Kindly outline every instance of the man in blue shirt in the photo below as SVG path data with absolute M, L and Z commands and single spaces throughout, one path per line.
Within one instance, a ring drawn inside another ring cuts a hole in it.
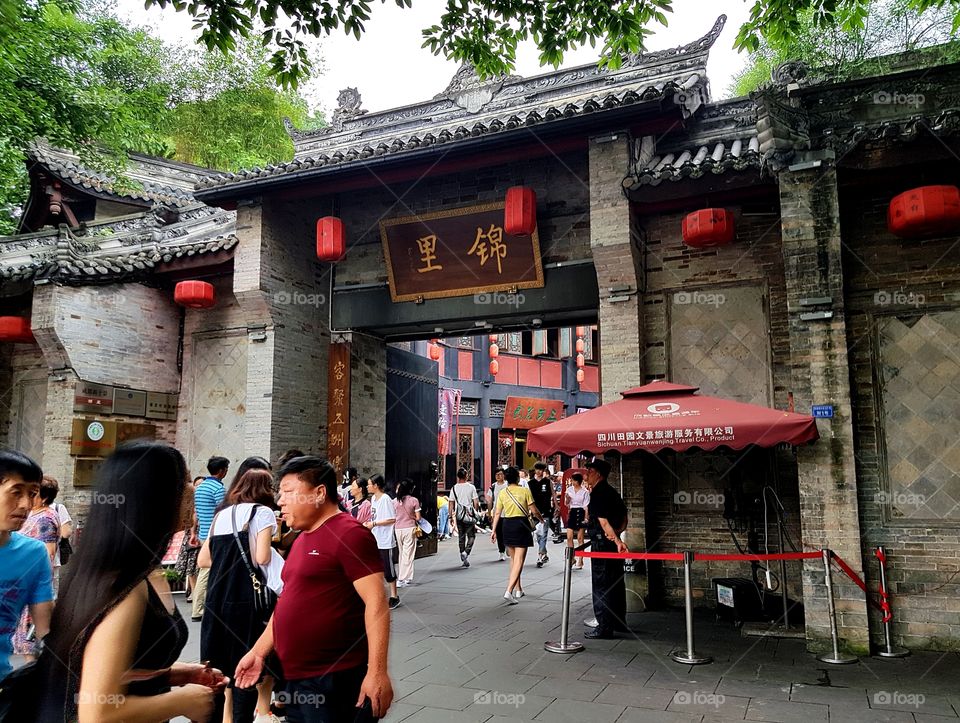
M 208 460 L 207 467 L 209 475 L 196 487 L 194 495 L 195 509 L 198 526 L 198 536 L 201 546 L 207 538 L 215 513 L 226 495 L 223 482 L 229 467 L 229 459 L 219 456 L 213 456 Z M 199 568 L 196 582 L 193 592 L 192 621 L 200 621 L 204 610 L 209 572 L 209 568 Z
M 44 543 L 17 533 L 31 511 L 40 488 L 42 471 L 34 461 L 20 452 L 0 450 L 0 681 L 11 672 L 12 639 L 24 607 L 29 607 L 37 638 L 42 639 L 49 630 L 53 602 L 52 571 L 49 557 Z

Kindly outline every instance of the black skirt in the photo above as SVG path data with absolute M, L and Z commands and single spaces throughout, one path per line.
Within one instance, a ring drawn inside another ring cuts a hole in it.
M 573 531 L 576 531 L 587 528 L 584 522 L 585 514 L 584 508 L 571 508 L 568 514 L 566 525 L 567 528 Z
M 502 517 L 502 532 L 504 544 L 510 547 L 522 547 L 529 548 L 533 546 L 532 533 L 524 517 Z

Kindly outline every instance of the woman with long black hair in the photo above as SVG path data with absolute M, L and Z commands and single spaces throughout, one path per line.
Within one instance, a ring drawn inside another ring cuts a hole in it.
M 416 546 L 415 530 L 420 520 L 420 501 L 413 495 L 414 485 L 412 479 L 406 478 L 399 483 L 395 503 L 396 518 L 394 528 L 399 550 L 398 587 L 402 587 L 413 583 Z
M 166 579 L 157 572 L 172 535 L 184 527 L 184 491 L 189 480 L 183 456 L 173 447 L 148 440 L 124 444 L 104 462 L 89 510 L 83 538 L 65 575 L 46 644 L 38 663 L 40 691 L 36 721 L 43 723 L 104 723 L 114 721 L 132 723 L 170 719 L 181 715 L 195 721 L 206 721 L 213 709 L 214 697 L 228 682 L 221 672 L 199 664 L 176 663 L 187 640 L 187 626 L 175 606 Z

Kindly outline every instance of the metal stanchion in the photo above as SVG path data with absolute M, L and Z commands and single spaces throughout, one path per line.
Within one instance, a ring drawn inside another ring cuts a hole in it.
M 905 657 L 909 655 L 910 651 L 900 648 L 895 648 L 892 643 L 891 632 L 891 621 L 887 620 L 883 625 L 884 629 L 885 649 L 877 652 L 878 657 L 895 658 Z M 877 555 L 879 562 L 880 581 L 881 589 L 885 595 L 888 593 L 886 570 L 886 560 L 884 548 L 881 546 L 877 548 Z
M 692 582 L 692 565 L 694 554 L 689 551 L 684 551 L 685 608 L 686 630 L 686 652 L 671 652 L 671 658 L 678 663 L 694 665 L 707 664 L 713 661 L 712 657 L 699 655 L 695 652 L 694 635 Z
M 832 648 L 832 652 L 817 657 L 822 662 L 834 664 L 850 664 L 858 661 L 855 656 L 840 651 L 836 615 L 836 610 L 834 601 L 830 550 L 824 548 L 822 555 L 824 569 Z
M 572 642 L 568 641 L 569 627 L 570 605 L 574 551 L 572 547 L 564 545 L 564 575 L 562 595 L 561 630 L 561 638 L 559 642 L 546 642 L 544 646 L 545 650 L 552 653 L 567 654 L 579 652 L 585 648 L 581 642 Z

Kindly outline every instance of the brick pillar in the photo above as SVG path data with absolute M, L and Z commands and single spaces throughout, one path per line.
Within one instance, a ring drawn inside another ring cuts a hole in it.
M 836 172 L 830 167 L 780 173 L 779 179 L 793 393 L 797 412 L 809 413 L 812 404 L 833 404 L 834 418 L 818 420 L 821 437 L 817 443 L 797 449 L 803 545 L 809 548 L 827 547 L 835 551 L 862 576 L 861 550 L 844 305 L 840 231 Z M 834 574 L 839 633 L 846 646 L 856 652 L 866 652 L 869 644 L 867 609 L 863 593 L 842 574 Z M 803 582 L 808 648 L 819 649 L 828 644 L 829 632 L 822 563 L 810 560 L 804 565 Z M 799 316 L 812 308 L 800 306 L 801 298 L 830 297 L 833 306 L 818 306 L 832 310 L 831 319 L 802 321 Z
M 607 403 L 621 399 L 620 391 L 643 384 L 645 374 L 643 355 L 645 347 L 642 289 L 642 254 L 629 201 L 622 192 L 622 179 L 626 175 L 630 160 L 629 134 L 621 131 L 613 141 L 591 139 L 589 146 L 590 219 L 591 247 L 600 292 L 599 307 L 599 325 L 601 344 L 601 401 Z M 627 458 L 623 463 L 623 490 L 629 513 L 626 544 L 633 550 L 646 550 L 645 508 L 641 460 Z M 636 612 L 644 609 L 641 599 L 649 592 L 646 577 L 627 575 L 627 611 Z M 614 466 L 609 482 L 616 488 L 620 488 L 619 459 L 611 459 Z
M 247 400 L 244 423 L 245 445 L 248 454 L 259 453 L 275 459 L 287 449 L 295 447 L 307 452 L 326 454 L 327 366 L 329 341 L 329 266 L 317 263 L 311 219 L 296 205 L 255 201 L 240 206 L 237 211 L 237 234 L 240 241 L 234 258 L 234 293 L 243 312 L 248 332 Z
M 386 344 L 382 340 L 360 334 L 346 335 L 351 343 L 351 386 L 350 465 L 356 467 L 362 475 L 383 474 L 385 469 L 386 403 Z

